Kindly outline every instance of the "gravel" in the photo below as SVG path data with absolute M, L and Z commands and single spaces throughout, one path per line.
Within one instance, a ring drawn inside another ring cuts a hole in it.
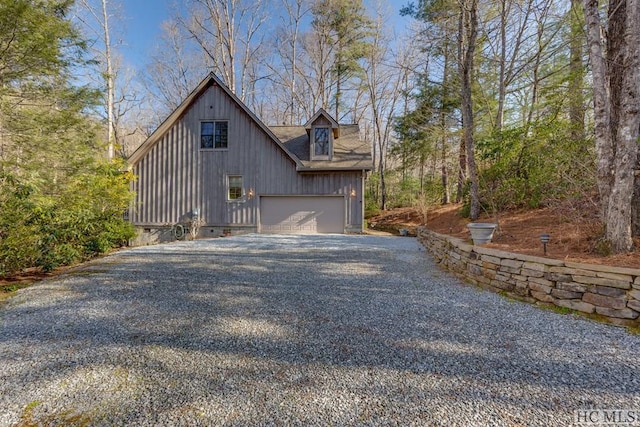
M 591 408 L 603 410 L 621 409 L 634 411 L 640 423 L 640 337 L 620 328 L 510 300 L 463 283 L 439 269 L 414 238 L 376 236 L 280 236 L 250 235 L 128 249 L 92 262 L 21 291 L 0 309 L 0 425 L 403 425 L 456 426 L 573 426 L 576 411 Z

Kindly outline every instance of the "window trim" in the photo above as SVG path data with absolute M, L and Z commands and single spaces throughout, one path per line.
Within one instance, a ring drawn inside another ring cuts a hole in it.
M 223 119 L 208 119 L 204 120 L 200 120 L 199 133 L 199 149 L 202 151 L 224 151 L 228 150 L 229 142 L 229 120 Z M 213 126 L 213 147 L 203 147 L 202 141 L 203 135 L 203 124 L 212 122 Z M 216 134 L 216 125 L 219 123 L 226 123 L 227 128 L 226 133 L 226 146 L 222 147 L 216 147 L 216 142 L 215 138 Z
M 226 198 L 227 202 L 243 202 L 245 199 L 244 183 L 244 179 L 242 175 L 236 174 L 227 174 L 226 177 Z M 232 189 L 231 184 L 231 180 L 234 178 L 240 178 L 240 184 L 239 186 L 240 192 L 239 197 L 231 198 L 231 191 Z
M 315 125 L 311 127 L 310 148 L 310 156 L 311 160 L 331 160 L 332 156 L 333 148 L 333 134 L 332 129 L 330 125 Z M 316 129 L 325 129 L 327 133 L 328 141 L 327 154 L 316 154 L 315 148 L 316 146 Z

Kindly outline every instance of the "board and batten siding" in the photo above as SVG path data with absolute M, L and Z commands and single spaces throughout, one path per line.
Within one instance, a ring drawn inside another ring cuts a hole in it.
M 210 85 L 144 156 L 133 167 L 133 173 L 138 177 L 133 186 L 136 196 L 130 215 L 131 222 L 139 226 L 164 226 L 171 225 L 189 220 L 194 209 L 198 208 L 206 226 L 222 226 L 237 225 L 258 227 L 258 195 L 327 195 L 344 194 L 347 206 L 346 220 L 348 228 L 362 228 L 363 171 L 324 172 L 300 174 L 296 170 L 296 164 L 256 122 L 217 85 Z M 228 150 L 200 150 L 200 123 L 204 120 L 225 120 L 229 123 Z M 227 201 L 227 175 L 242 175 L 245 197 L 235 201 Z M 254 198 L 245 196 L 253 188 Z M 352 189 L 356 191 L 356 197 L 349 197 Z

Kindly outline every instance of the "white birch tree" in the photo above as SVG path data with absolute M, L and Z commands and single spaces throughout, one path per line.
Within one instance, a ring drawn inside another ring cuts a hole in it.
M 99 57 L 101 79 L 104 85 L 104 94 L 107 135 L 107 158 L 111 160 L 115 156 L 116 134 L 116 70 L 114 47 L 111 34 L 111 27 L 113 16 L 111 8 L 117 9 L 117 5 L 107 0 L 78 0 L 81 10 L 77 17 L 89 38 L 95 38 L 95 42 L 92 47 L 92 51 Z

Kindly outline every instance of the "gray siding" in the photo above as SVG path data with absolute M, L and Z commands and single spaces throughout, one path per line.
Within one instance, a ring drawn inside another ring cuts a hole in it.
M 189 218 L 193 209 L 198 208 L 207 226 L 241 225 L 246 226 L 258 226 L 258 195 L 317 195 L 344 194 L 347 198 L 347 228 L 358 228 L 362 227 L 362 205 L 363 187 L 362 172 L 356 171 L 307 174 L 297 173 L 295 163 L 248 114 L 229 97 L 219 86 L 214 85 L 207 88 L 159 140 L 132 168 L 138 179 L 133 185 L 137 197 L 129 217 L 135 225 L 168 225 L 177 223 Z M 201 120 L 229 120 L 229 135 L 228 150 L 200 151 L 200 124 Z M 227 175 L 242 175 L 246 194 L 252 188 L 256 196 L 252 198 L 246 197 L 237 201 L 227 201 Z M 352 188 L 356 190 L 356 198 L 349 197 Z

